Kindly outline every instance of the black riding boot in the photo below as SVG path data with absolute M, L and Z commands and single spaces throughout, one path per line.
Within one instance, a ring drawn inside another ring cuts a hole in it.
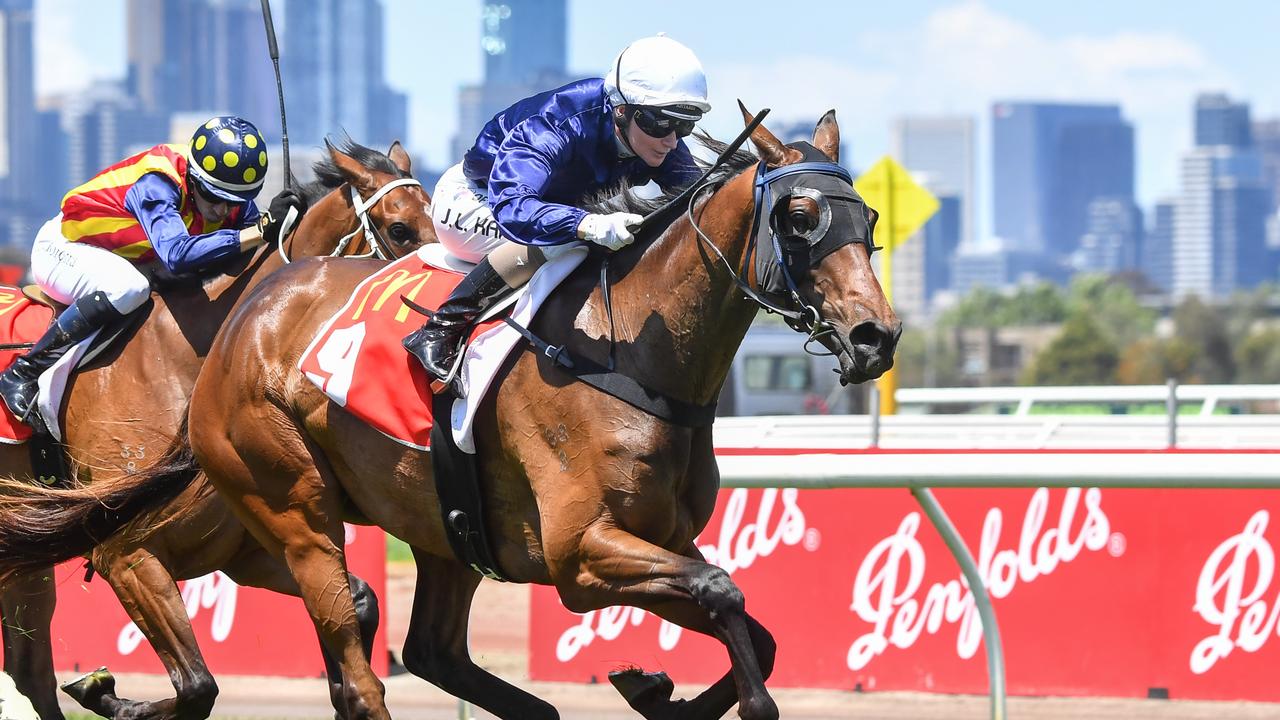
M 0 397 L 14 415 L 25 422 L 34 405 L 38 390 L 37 381 L 41 373 L 53 365 L 67 350 L 99 329 L 122 317 L 102 292 L 96 292 L 78 300 L 61 313 L 45 333 L 24 356 L 18 357 L 11 366 L 0 375 Z
M 402 345 L 420 361 L 430 374 L 439 380 L 444 380 L 452 370 L 459 347 L 478 316 L 512 290 L 486 259 L 469 272 L 435 313 L 422 327 L 404 338 Z

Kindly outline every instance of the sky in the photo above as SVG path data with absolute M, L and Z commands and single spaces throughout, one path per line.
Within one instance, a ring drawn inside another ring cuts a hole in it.
M 1198 91 L 1223 91 L 1252 104 L 1254 119 L 1280 117 L 1280 84 L 1274 79 L 1280 63 L 1280 3 L 1273 0 L 1218 0 L 1208 3 L 1143 0 L 1076 0 L 1070 3 L 1015 0 L 898 0 L 874 3 L 851 0 L 793 4 L 752 0 L 643 0 L 569 0 L 568 68 L 583 77 L 602 75 L 618 51 L 633 39 L 662 31 L 694 49 L 707 72 L 713 109 L 702 127 L 727 140 L 742 127 L 735 100 L 740 99 L 752 110 L 770 106 L 774 118 L 814 121 L 829 108 L 836 108 L 844 141 L 852 147 L 854 167 L 868 167 L 890 149 L 892 119 L 913 114 L 965 113 L 978 119 L 979 227 L 989 227 L 989 111 L 995 100 L 1114 102 L 1136 127 L 1138 201 L 1144 206 L 1178 191 L 1178 157 L 1191 145 L 1192 105 Z M 409 147 L 435 167 L 458 161 L 448 155 L 449 141 L 457 130 L 456 89 L 481 80 L 480 0 L 383 0 L 387 27 L 385 64 L 390 86 L 410 94 Z M 99 79 L 124 77 L 124 0 L 36 0 L 37 92 L 42 95 L 73 93 Z

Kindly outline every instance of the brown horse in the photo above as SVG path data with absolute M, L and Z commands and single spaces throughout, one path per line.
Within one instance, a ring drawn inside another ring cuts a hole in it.
M 160 456 L 180 429 L 193 383 L 222 322 L 255 285 L 285 264 L 285 258 L 373 251 L 377 242 L 383 255 L 398 256 L 436 238 L 429 214 L 429 197 L 411 177 L 409 155 L 395 142 L 386 156 L 350 142 L 341 149 L 329 146 L 329 159 L 316 164 L 318 180 L 302 189 L 312 206 L 282 248 L 266 247 L 242 259 L 232 271 L 199 284 L 159 291 L 148 318 L 127 342 L 77 374 L 68 392 L 64 416 L 67 447 L 79 480 L 95 491 Z M 175 581 L 222 570 L 239 583 L 297 595 L 298 589 L 283 563 L 265 553 L 216 497 L 190 495 L 171 512 L 160 511 L 161 530 L 143 540 L 125 533 L 103 538 L 92 553 L 93 566 L 109 582 L 131 617 L 156 650 L 174 682 L 177 697 L 157 702 L 133 702 L 115 697 L 111 676 L 98 673 L 67 689 L 90 710 L 108 716 L 136 718 L 206 717 L 218 691 L 198 648 Z M 37 520 L 13 527 L 28 536 L 17 544 L 0 543 L 6 559 L 18 557 L 21 563 L 3 563 L 7 570 L 27 569 L 6 586 L 2 595 L 5 666 L 46 719 L 62 717 L 57 704 L 49 630 L 55 597 L 51 570 L 40 567 L 68 556 Z M 0 471 L 25 483 L 32 477 L 25 449 L 1 446 Z M 377 623 L 377 603 L 365 583 L 352 579 L 370 642 Z M 39 503 L 28 485 L 8 484 L 3 492 L 22 503 Z M 366 214 L 378 240 L 360 232 Z M 42 496 L 54 508 L 60 502 L 55 494 Z
M 348 716 L 387 718 L 382 685 L 363 656 L 359 626 L 346 582 L 342 518 L 375 523 L 414 546 L 420 577 L 404 659 L 409 670 L 503 718 L 557 718 L 555 708 L 477 667 L 466 652 L 469 605 L 481 577 L 453 557 L 438 515 L 435 483 L 428 455 L 393 442 L 327 399 L 296 368 L 302 351 L 372 267 L 364 261 L 309 260 L 269 278 L 225 325 L 196 384 L 189 416 L 190 449 L 228 503 L 269 552 L 284 558 L 302 590 L 303 601 L 327 647 L 340 659 Z M 660 674 L 620 673 L 612 680 L 633 707 L 647 718 L 720 718 L 737 702 L 743 719 L 772 720 L 779 712 L 764 686 L 776 653 L 772 636 L 745 611 L 744 598 L 726 572 L 704 561 L 693 542 L 712 512 L 719 484 L 709 422 L 668 421 L 576 381 L 543 353 L 521 352 L 506 362 L 498 391 L 483 404 L 476 426 L 477 457 L 497 564 L 509 580 L 554 585 L 567 608 L 581 612 L 619 604 L 636 606 L 725 643 L 732 670 L 692 701 L 672 701 L 670 681 Z M 615 337 L 618 370 L 676 405 L 699 407 L 706 417 L 758 306 L 743 299 L 777 287 L 767 277 L 790 276 L 787 312 L 840 359 L 842 381 L 861 382 L 889 369 L 900 326 L 871 269 L 870 215 L 836 164 L 840 133 L 832 112 L 817 124 L 813 145 L 786 147 L 761 126 L 751 137 L 763 160 L 736 157 L 728 174 L 694 192 L 688 212 L 657 236 L 613 256 L 612 327 L 598 282 L 601 258 L 587 260 L 547 302 L 532 328 L 540 337 L 601 363 Z M 750 260 L 757 223 L 781 236 L 783 257 L 760 272 Z M 172 494 L 173 475 L 141 473 L 125 497 Z M 794 168 L 777 202 L 755 202 L 755 178 L 765 180 Z

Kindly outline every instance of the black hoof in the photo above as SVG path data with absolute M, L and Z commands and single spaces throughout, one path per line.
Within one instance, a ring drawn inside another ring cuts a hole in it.
M 83 707 L 89 708 L 98 706 L 102 698 L 109 695 L 114 695 L 115 689 L 115 679 L 108 669 L 105 666 L 63 684 L 61 689 L 76 700 Z
M 671 697 L 674 691 L 674 684 L 665 672 L 646 673 L 638 669 L 610 672 L 609 680 L 632 708 L 642 716 L 649 720 L 663 720 L 677 716 L 677 709 L 684 701 L 671 702 Z

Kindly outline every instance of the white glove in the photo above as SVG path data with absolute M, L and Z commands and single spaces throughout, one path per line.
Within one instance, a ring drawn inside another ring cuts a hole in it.
M 616 250 L 633 242 L 634 238 L 631 229 L 642 223 L 643 217 L 632 213 L 619 212 L 605 215 L 599 214 L 589 214 L 584 217 L 578 228 L 578 234 L 583 239 L 603 246 L 611 250 Z

